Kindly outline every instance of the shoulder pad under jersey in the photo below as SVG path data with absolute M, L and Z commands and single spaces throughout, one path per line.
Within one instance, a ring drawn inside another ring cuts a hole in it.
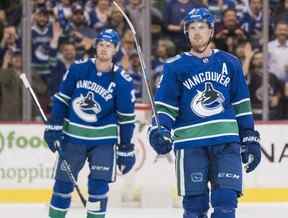
M 179 59 L 181 58 L 181 54 L 180 56 L 179 54 L 175 56 L 167 59 L 166 62 L 166 63 L 170 63 L 174 62 Z

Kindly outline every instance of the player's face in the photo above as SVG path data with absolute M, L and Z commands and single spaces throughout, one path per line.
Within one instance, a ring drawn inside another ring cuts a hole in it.
M 209 41 L 209 40 L 213 33 L 213 30 L 210 28 L 209 27 L 207 23 L 203 22 L 192 22 L 188 27 L 188 32 L 189 38 L 192 48 L 193 49 L 197 51 L 200 50 L 202 50 L 202 48 L 206 47 L 206 46 Z
M 207 45 L 207 44 L 209 40 L 212 35 L 212 31 L 209 27 L 207 23 L 203 22 L 192 22 L 188 27 L 188 32 L 190 43 L 191 41 L 192 48 L 201 48 Z
M 106 41 L 101 41 L 97 43 L 96 52 L 96 57 L 101 61 L 112 61 L 112 59 L 116 52 L 116 48 L 114 44 L 110 42 Z

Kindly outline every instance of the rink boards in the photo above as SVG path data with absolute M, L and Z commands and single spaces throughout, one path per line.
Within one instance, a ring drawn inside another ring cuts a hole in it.
M 22 203 L 33 202 L 47 202 L 51 194 L 53 167 L 57 156 L 51 153 L 42 139 L 43 129 L 43 125 L 39 123 L 0 123 L 0 202 Z M 149 113 L 149 108 L 144 105 L 137 106 L 137 115 L 138 119 L 135 132 L 134 139 L 137 149 L 137 162 L 132 173 L 126 176 L 119 175 L 117 183 L 111 185 L 110 204 L 115 207 L 175 207 L 179 206 L 179 199 L 176 194 L 176 183 L 174 171 L 174 156 L 157 157 L 147 142 L 146 133 L 148 127 Z M 288 122 L 266 122 L 264 123 L 258 123 L 256 128 L 260 131 L 262 138 L 262 150 L 263 158 L 261 164 L 254 174 L 245 175 L 244 190 L 244 196 L 240 200 L 244 202 L 288 202 L 288 137 L 287 139 L 288 126 Z M 81 172 L 79 183 L 82 190 L 86 193 L 86 187 L 88 170 L 85 165 L 85 169 Z M 77 203 L 77 199 L 72 202 Z

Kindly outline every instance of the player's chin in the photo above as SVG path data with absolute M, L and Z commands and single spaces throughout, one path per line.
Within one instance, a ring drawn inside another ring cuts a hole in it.
M 98 59 L 104 62 L 104 61 L 107 62 L 105 61 L 109 61 L 113 58 L 112 57 L 106 54 L 104 55 L 99 55 Z

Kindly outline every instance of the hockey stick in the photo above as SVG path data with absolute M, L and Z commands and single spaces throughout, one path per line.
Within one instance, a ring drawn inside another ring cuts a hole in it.
M 155 123 L 156 123 L 158 129 L 160 129 L 160 126 L 159 121 L 157 116 L 155 103 L 152 97 L 152 95 L 149 86 L 146 72 L 147 72 L 145 63 L 142 51 L 139 43 L 136 36 L 136 32 L 134 27 L 132 23 L 128 17 L 119 5 L 114 1 L 113 2 L 113 3 L 121 13 L 124 17 L 130 28 L 132 32 L 133 37 L 136 47 L 142 70 L 144 83 L 146 88 L 149 99 L 149 101 L 151 105 L 153 115 L 155 119 Z
M 59 142 L 57 142 L 56 141 L 55 146 L 59 155 L 60 159 L 62 159 L 64 168 L 65 168 L 65 171 L 76 189 L 78 195 L 84 207 L 86 207 L 86 200 L 81 192 L 76 180 L 68 163 L 64 158 Z M 47 118 L 36 96 L 34 91 L 31 86 L 25 74 L 23 73 L 19 76 L 23 83 L 25 87 L 29 92 L 32 97 L 33 101 L 36 105 L 38 109 L 45 124 L 48 122 Z

